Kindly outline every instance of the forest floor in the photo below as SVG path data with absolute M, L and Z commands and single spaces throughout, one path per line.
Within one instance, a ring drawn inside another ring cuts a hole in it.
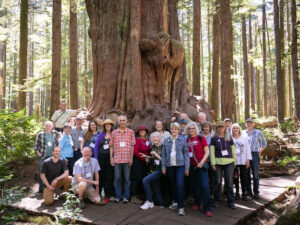
M 87 203 L 87 207 L 82 211 L 80 219 L 81 223 L 86 224 L 153 224 L 160 225 L 172 224 L 176 225 L 183 224 L 234 224 L 274 224 L 279 215 L 274 213 L 267 208 L 264 211 L 265 206 L 272 207 L 269 203 L 286 190 L 285 188 L 294 184 L 296 176 L 285 176 L 266 178 L 262 178 L 260 184 L 261 200 L 241 201 L 236 202 L 237 209 L 233 210 L 227 207 L 224 199 L 219 208 L 213 208 L 213 218 L 207 218 L 202 212 L 191 210 L 191 204 L 185 207 L 187 216 L 182 217 L 178 216 L 177 212 L 169 210 L 168 208 L 162 209 L 156 207 L 150 210 L 142 211 L 138 205 L 130 203 L 125 205 L 121 203 L 118 204 L 112 203 L 102 206 Z M 22 178 L 14 180 L 13 184 L 27 187 L 28 196 L 22 199 L 21 202 L 14 204 L 14 207 L 24 209 L 28 214 L 34 215 L 25 217 L 26 222 L 16 222 L 15 224 L 23 225 L 46 224 L 47 218 L 51 217 L 62 208 L 63 200 L 56 200 L 53 206 L 47 208 L 43 203 L 42 194 L 37 194 L 38 186 L 36 179 L 36 173 L 37 163 L 35 162 L 24 167 L 22 171 Z M 245 223 L 245 217 L 247 221 L 252 223 Z

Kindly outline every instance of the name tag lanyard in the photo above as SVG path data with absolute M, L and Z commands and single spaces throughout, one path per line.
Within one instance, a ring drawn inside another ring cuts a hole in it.
M 218 142 L 220 143 L 221 148 L 221 152 L 222 156 L 226 156 L 229 155 L 227 147 L 227 143 L 225 139 L 224 138 L 225 145 L 225 149 L 223 149 L 223 147 L 221 139 L 219 138 Z M 226 152 L 228 154 L 223 154 Z
M 89 161 L 89 165 L 87 166 L 85 166 L 87 164 L 84 163 L 84 170 L 84 174 L 86 178 L 91 178 L 92 176 L 87 177 L 86 175 L 89 173 L 88 168 L 91 168 L 90 171 L 92 174 L 92 168 L 91 161 Z M 90 175 L 92 175 L 91 173 Z
M 251 145 L 253 142 L 253 140 L 256 140 L 257 133 L 256 132 L 254 136 L 252 132 L 252 136 L 251 134 L 250 139 L 248 139 L 249 145 L 251 149 L 252 146 Z M 254 147 L 254 146 L 253 145 L 253 147 Z

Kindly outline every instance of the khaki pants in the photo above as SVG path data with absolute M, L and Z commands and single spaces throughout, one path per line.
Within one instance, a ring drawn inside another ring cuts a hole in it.
M 100 202 L 101 201 L 101 197 L 100 197 L 99 193 L 97 193 L 95 194 L 96 191 L 97 190 L 90 186 L 87 186 L 85 191 L 84 193 L 84 197 L 86 197 L 91 201 L 96 204 Z M 81 182 L 81 183 L 78 184 L 78 183 L 73 186 L 72 189 L 75 194 L 78 194 L 79 192 L 79 185 L 83 184 L 84 185 L 88 185 L 84 182 Z
M 63 187 L 62 193 L 63 192 L 67 192 L 71 186 L 72 178 L 73 177 L 69 176 L 58 181 L 55 187 L 55 189 L 57 189 Z M 43 196 L 45 205 L 52 205 L 54 201 L 54 191 L 48 190 L 50 189 L 46 187 L 45 189 L 44 187 Z

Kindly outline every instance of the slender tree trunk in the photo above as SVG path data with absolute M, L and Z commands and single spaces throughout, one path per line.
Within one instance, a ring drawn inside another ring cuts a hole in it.
M 265 0 L 263 0 L 262 11 L 262 44 L 263 62 L 263 69 L 262 67 L 264 84 L 263 89 L 263 114 L 266 118 L 269 115 L 268 110 L 268 81 L 266 67 L 266 15 L 265 4 Z
M 237 123 L 240 119 L 240 115 L 239 111 L 240 107 L 239 102 L 240 104 L 239 95 L 239 91 L 238 78 L 236 78 L 234 84 L 235 82 L 234 86 L 235 85 L 234 89 L 235 93 L 235 100 L 236 108 L 235 106 L 236 114 L 235 112 L 236 116 L 236 121 Z M 234 61 L 235 75 L 239 74 L 238 73 L 237 66 L 237 62 L 236 60 Z
M 261 99 L 261 88 L 260 83 L 261 85 L 260 75 L 260 71 L 258 67 L 256 67 L 255 70 L 255 74 L 256 88 L 257 112 L 260 117 L 264 114 L 262 112 Z M 255 52 L 256 58 L 258 55 L 258 31 L 257 33 L 258 28 L 258 24 L 256 21 L 255 26 Z
M 211 102 L 211 106 L 215 113 L 215 121 L 218 117 L 219 113 L 219 73 L 220 53 L 220 12 L 219 7 L 216 7 L 216 13 L 213 18 L 213 56 L 212 77 L 212 83 Z
M 194 6 L 193 15 L 193 88 L 192 93 L 195 95 L 200 95 L 200 86 L 201 88 L 200 81 L 200 27 L 200 0 L 194 0 L 193 8 Z
M 13 77 L 13 84 L 16 85 L 17 85 L 18 71 L 17 56 L 18 58 L 17 54 L 14 54 L 13 59 L 13 63 L 14 67 L 13 65 L 14 70 Z M 16 95 L 13 95 L 15 94 L 17 94 L 13 92 L 15 91 L 12 91 L 12 96 L 13 94 L 12 100 L 11 106 L 16 112 L 18 108 L 18 101 Z
M 21 0 L 21 4 L 20 23 L 20 37 L 19 58 L 19 84 L 22 89 L 27 77 L 27 55 L 28 49 L 27 51 L 28 45 L 28 0 Z M 24 109 L 26 110 L 26 92 L 20 90 L 18 94 L 18 111 Z
M 280 0 L 280 6 L 279 4 L 280 14 L 280 36 L 281 60 L 281 64 L 282 84 L 283 89 L 282 91 L 283 105 L 282 105 L 284 112 L 284 117 L 288 117 L 288 108 L 287 83 L 285 67 L 286 58 L 285 55 L 285 37 L 284 32 L 285 34 L 284 27 L 284 1 L 286 0 Z
M 33 78 L 34 70 L 34 44 L 32 40 L 30 40 L 29 45 L 29 57 L 28 72 L 28 76 L 29 78 Z M 31 91 L 29 92 L 28 93 L 28 101 L 29 99 L 28 106 L 28 114 L 31 116 L 33 113 L 33 92 Z M 34 10 L 33 8 L 29 16 L 30 34 L 33 34 L 34 32 Z
M 244 84 L 245 108 L 245 119 L 249 118 L 250 116 L 249 108 L 250 104 L 249 105 L 250 101 L 249 102 L 250 96 L 249 73 L 248 56 L 247 45 L 246 22 L 245 15 L 242 15 L 242 33 L 243 51 L 243 56 L 244 74 Z
M 87 24 L 86 16 L 86 12 L 84 12 L 84 76 L 85 94 L 85 99 L 86 107 L 88 108 L 90 105 L 90 94 L 88 78 L 88 73 L 87 75 L 88 67 L 88 62 L 87 41 L 87 33 L 86 22 Z
M 293 106 L 292 89 L 292 85 L 291 60 L 291 54 L 287 54 L 287 72 L 288 90 L 288 96 L 289 102 L 288 100 L 289 106 L 289 116 L 290 118 L 293 114 Z M 289 5 L 289 1 L 286 1 L 286 27 L 287 35 L 286 44 L 288 47 L 289 48 L 291 41 L 291 32 L 290 19 L 290 15 L 289 11 L 290 9 Z
M 296 2 L 295 0 L 291 0 L 291 15 L 292 35 L 291 50 L 292 60 L 292 69 L 293 79 L 294 89 L 295 109 L 295 114 L 299 121 L 300 119 L 300 81 L 299 76 L 298 57 L 298 52 L 297 47 L 298 49 L 297 42 L 297 9 Z
M 79 108 L 78 103 L 78 81 L 77 83 L 78 75 L 78 47 L 77 26 L 77 0 L 73 0 L 71 1 L 70 2 L 70 11 L 69 9 L 70 15 L 69 28 L 70 40 L 69 44 L 70 60 L 70 85 L 69 83 L 70 89 L 70 104 L 72 109 L 77 109 Z
M 211 103 L 211 96 L 212 86 L 211 81 L 212 77 L 211 64 L 211 41 L 210 26 L 211 22 L 210 17 L 210 2 L 208 2 L 207 15 L 208 13 L 207 20 L 207 29 L 208 37 L 207 35 L 208 41 L 208 75 L 208 101 L 210 105 Z
M 204 79 L 204 62 L 203 57 L 204 59 L 203 46 L 203 37 L 202 20 L 202 9 L 201 0 L 200 1 L 200 23 L 199 21 L 200 25 L 200 79 L 201 79 L 200 83 L 202 86 L 202 87 L 200 86 L 200 92 L 203 98 L 205 98 L 205 94 Z
M 5 109 L 5 100 L 6 78 L 6 42 L 2 42 L 1 44 L 0 42 L 0 64 L 2 64 L 2 67 L 0 67 L 0 109 Z
M 274 30 L 275 36 L 276 56 L 276 70 L 277 90 L 277 116 L 280 123 L 284 121 L 284 110 L 283 105 L 284 107 L 283 88 L 284 90 L 283 83 L 284 85 L 283 79 L 281 65 L 281 49 L 280 34 L 280 30 L 279 13 L 278 0 L 273 0 L 274 6 Z
M 187 69 L 188 73 L 189 89 L 192 90 L 192 70 L 191 66 L 192 62 L 191 49 L 192 48 L 191 45 L 191 34 L 190 29 L 188 29 L 187 34 L 187 43 L 188 49 L 187 49 L 189 61 L 188 70 Z M 187 14 L 188 18 L 188 26 L 190 26 L 191 22 L 191 14 L 192 14 L 189 9 L 188 16 Z
M 53 0 L 53 5 L 52 26 L 52 70 L 51 91 L 51 99 L 50 116 L 52 116 L 55 110 L 59 109 L 60 99 L 60 78 L 61 56 L 61 9 L 62 5 L 61 4 L 61 0 Z
M 250 95 L 251 99 L 251 108 L 254 112 L 255 110 L 255 82 L 254 69 L 252 60 L 251 59 L 249 66 L 250 73 L 249 75 L 251 87 Z M 249 14 L 249 36 L 249 51 L 250 55 L 253 55 L 252 48 L 253 48 L 252 39 L 252 16 L 253 15 Z
M 232 54 L 231 50 L 231 39 L 230 37 L 231 21 L 230 0 L 220 0 L 220 19 L 221 23 L 220 28 L 220 36 L 222 45 L 221 48 L 221 105 L 221 109 L 222 120 L 226 117 L 232 118 L 232 90 L 231 71 L 232 73 L 231 66 L 232 59 L 231 54 Z

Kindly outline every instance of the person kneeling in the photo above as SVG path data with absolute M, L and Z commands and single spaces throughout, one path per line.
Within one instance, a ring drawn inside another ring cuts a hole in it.
M 99 194 L 99 176 L 98 172 L 100 168 L 98 161 L 94 158 L 91 158 L 92 154 L 90 147 L 84 147 L 82 151 L 82 157 L 75 163 L 73 172 L 74 176 L 72 183 L 72 188 L 74 193 L 79 195 L 79 199 L 80 201 L 79 206 L 81 209 L 85 208 L 84 197 L 86 197 L 94 203 L 98 204 L 101 202 L 101 198 Z M 96 189 L 92 186 L 95 185 Z
M 69 174 L 67 166 L 65 160 L 64 160 L 60 158 L 61 152 L 61 148 L 57 146 L 53 148 L 52 153 L 53 156 L 45 160 L 44 161 L 42 167 L 41 176 L 40 174 L 41 179 L 45 185 L 46 186 L 43 191 L 44 204 L 48 206 L 53 204 L 54 200 L 54 190 L 63 187 L 62 193 L 67 192 L 71 185 L 72 178 Z

